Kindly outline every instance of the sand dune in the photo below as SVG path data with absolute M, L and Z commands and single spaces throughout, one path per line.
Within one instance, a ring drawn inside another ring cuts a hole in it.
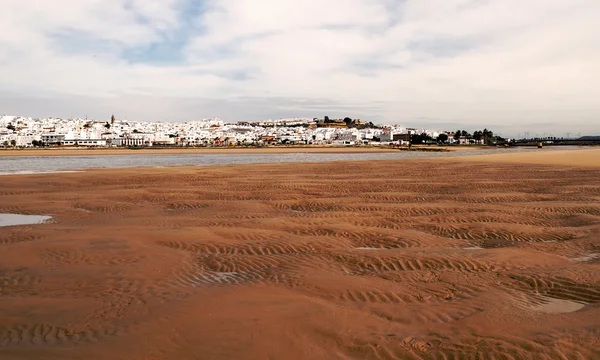
M 0 228 L 0 359 L 591 359 L 600 358 L 600 186 L 600 168 L 513 164 L 499 157 L 428 160 L 227 166 L 196 168 L 101 170 L 68 174 L 7 176 L 0 178 L 0 213 L 52 215 L 52 223 Z

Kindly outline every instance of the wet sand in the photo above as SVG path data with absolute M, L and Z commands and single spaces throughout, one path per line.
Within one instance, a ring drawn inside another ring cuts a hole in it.
M 8 176 L 0 177 L 0 213 L 48 215 L 53 218 L 51 223 L 0 228 L 0 359 L 600 359 L 600 167 L 553 165 L 543 154 L 523 165 L 501 156 L 458 159 L 247 165 L 153 169 L 96 170 L 78 173 Z M 573 156 L 594 161 L 599 152 L 573 152 Z

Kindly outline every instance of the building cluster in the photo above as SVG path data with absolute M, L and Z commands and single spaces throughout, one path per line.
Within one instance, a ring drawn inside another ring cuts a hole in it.
M 376 126 L 371 123 L 365 124 L 358 120 L 341 120 L 298 118 L 251 122 L 226 123 L 219 119 L 214 118 L 182 123 L 172 122 L 146 122 L 119 120 L 114 117 L 107 121 L 101 121 L 84 119 L 36 118 L 13 116 L 0 116 L 0 146 L 9 147 L 54 146 L 78 146 L 101 147 L 136 146 L 229 146 L 291 144 L 330 144 L 334 145 L 383 144 L 408 144 L 412 134 L 424 134 L 433 139 L 437 139 L 441 132 L 425 129 L 412 129 L 397 125 L 382 125 Z M 449 136 L 449 141 L 455 140 Z

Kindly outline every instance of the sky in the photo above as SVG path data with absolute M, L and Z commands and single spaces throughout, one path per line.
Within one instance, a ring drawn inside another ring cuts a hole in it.
M 2 0 L 0 19 L 0 115 L 108 118 L 114 113 L 116 117 L 142 121 L 188 121 L 217 116 L 227 121 L 247 121 L 293 117 L 352 117 L 375 122 L 444 129 L 488 127 L 506 133 L 528 132 L 558 136 L 570 133 L 600 134 L 600 0 L 145 0 Z

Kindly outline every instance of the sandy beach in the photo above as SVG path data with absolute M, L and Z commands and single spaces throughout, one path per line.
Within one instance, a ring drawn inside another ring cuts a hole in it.
M 0 213 L 53 216 L 44 224 L 0 227 L 0 359 L 513 359 L 600 359 L 600 149 L 564 152 L 560 151 L 453 158 L 383 161 L 241 165 L 139 169 L 98 170 L 70 173 L 0 177 Z
M 540 165 L 557 166 L 570 166 L 593 167 L 600 167 L 600 148 L 580 148 L 576 150 L 560 150 L 532 151 L 535 149 L 528 149 L 523 152 L 476 156 L 478 157 L 456 157 L 462 161 L 494 163 L 504 163 Z

